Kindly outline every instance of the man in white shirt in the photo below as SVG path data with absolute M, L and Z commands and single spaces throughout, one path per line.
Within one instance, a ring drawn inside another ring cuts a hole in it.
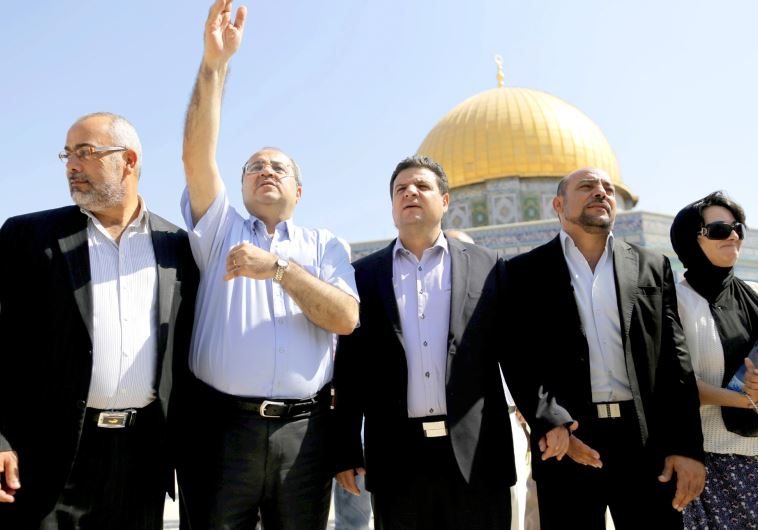
M 615 189 L 607 174 L 599 168 L 579 169 L 561 180 L 553 205 L 561 223 L 561 232 L 554 240 L 508 262 L 507 301 L 519 301 L 508 305 L 505 321 L 514 327 L 509 347 L 518 352 L 516 369 L 504 375 L 532 431 L 533 470 L 538 489 L 541 529 L 563 528 L 568 520 L 575 527 L 592 530 L 605 528 L 604 514 L 608 506 L 617 529 L 681 528 L 681 509 L 702 491 L 704 480 L 702 433 L 699 426 L 697 389 L 676 309 L 676 296 L 671 269 L 666 257 L 618 240 L 612 233 L 616 210 Z
M 197 274 L 185 232 L 149 211 L 137 191 L 143 153 L 134 127 L 123 117 L 103 112 L 80 117 L 68 131 L 65 148 L 58 156 L 65 164 L 70 193 L 76 205 L 7 219 L 0 232 L 0 331 L 6 400 L 0 401 L 0 518 L 3 528 L 129 529 L 136 530 L 161 529 L 165 492 L 174 493 L 173 461 L 170 456 L 166 418 L 172 381 L 186 366 Z
M 508 411 L 492 334 L 500 268 L 495 251 L 446 237 L 440 226 L 449 201 L 447 178 L 441 166 L 427 157 L 417 156 L 400 161 L 390 179 L 393 217 L 399 237 L 387 247 L 355 262 L 356 280 L 361 298 L 361 325 L 350 336 L 340 337 L 335 365 L 337 436 L 335 443 L 337 482 L 350 493 L 359 494 L 354 477 L 365 473 L 366 488 L 372 493 L 375 529 L 431 530 L 510 529 L 509 487 L 515 483 L 514 457 Z M 365 416 L 365 459 L 361 443 L 361 422 Z
M 194 381 L 182 395 L 186 441 L 178 471 L 184 514 L 193 529 L 253 527 L 259 513 L 266 528 L 316 529 L 327 526 L 332 470 L 329 457 L 330 390 L 335 333 L 349 334 L 358 322 L 358 303 L 348 245 L 327 231 L 296 226 L 291 217 L 302 193 L 300 170 L 290 156 L 276 148 L 263 148 L 251 156 L 243 166 L 242 191 L 247 216 L 240 215 L 231 205 L 215 160 L 222 94 L 229 61 L 241 43 L 246 11 L 242 6 L 232 22 L 231 0 L 217 0 L 211 8 L 205 30 L 205 51 L 186 119 L 183 155 L 187 184 L 181 207 L 190 233 L 190 242 L 201 276 L 190 361 Z

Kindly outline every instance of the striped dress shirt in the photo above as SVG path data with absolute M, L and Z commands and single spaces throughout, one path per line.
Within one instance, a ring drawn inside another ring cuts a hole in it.
M 93 302 L 93 366 L 87 406 L 100 409 L 142 408 L 155 399 L 154 385 L 157 366 L 157 280 L 156 263 L 148 220 L 149 215 L 140 197 L 140 214 L 124 231 L 117 244 L 94 215 L 82 209 L 89 218 L 87 227 Z

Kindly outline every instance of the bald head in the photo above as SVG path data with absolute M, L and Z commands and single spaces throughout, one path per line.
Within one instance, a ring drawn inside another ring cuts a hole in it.
M 559 181 L 557 191 L 557 196 L 565 196 L 566 188 L 569 182 L 575 179 L 584 177 L 589 178 L 598 178 L 611 183 L 610 177 L 605 170 L 599 168 L 590 167 L 586 168 L 581 168 L 574 171 L 564 177 Z
M 445 232 L 446 237 L 456 239 L 460 241 L 472 244 L 475 244 L 475 242 L 471 236 L 464 231 L 455 229 L 451 229 L 446 231 Z
M 300 167 L 291 156 L 278 147 L 270 147 L 266 146 L 261 148 L 250 156 L 248 162 L 257 156 L 263 153 L 277 153 L 288 159 L 291 167 L 292 174 L 298 186 L 302 186 Z M 242 179 L 244 179 L 245 171 L 243 167 Z
M 557 195 L 553 200 L 553 207 L 560 219 L 562 228 L 570 234 L 575 230 L 581 230 L 586 233 L 599 234 L 606 234 L 610 232 L 615 221 L 616 207 L 615 189 L 608 174 L 604 170 L 597 168 L 581 168 L 562 178 L 558 186 Z

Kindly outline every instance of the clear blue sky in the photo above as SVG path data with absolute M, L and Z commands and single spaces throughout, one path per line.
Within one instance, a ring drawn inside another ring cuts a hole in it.
M 543 89 L 581 108 L 605 132 L 619 159 L 623 179 L 640 198 L 638 209 L 669 213 L 715 189 L 724 189 L 745 206 L 749 224 L 758 227 L 758 200 L 755 155 L 758 150 L 758 31 L 758 3 L 751 1 L 465 0 L 281 0 L 250 3 L 245 39 L 233 62 L 225 97 L 218 163 L 236 205 L 241 208 L 238 181 L 242 163 L 258 146 L 277 145 L 294 155 L 304 171 L 304 193 L 295 218 L 301 224 L 328 228 L 352 242 L 393 236 L 387 181 L 396 161 L 415 151 L 427 133 L 447 111 L 465 98 L 496 86 L 495 53 L 504 57 L 506 85 Z M 103 110 L 124 114 L 137 126 L 145 149 L 141 191 L 151 209 L 179 223 L 179 197 L 182 189 L 181 142 L 184 113 L 202 53 L 202 30 L 210 2 L 194 0 L 64 1 L 6 2 L 0 58 L 4 78 L 0 88 L 0 132 L 4 163 L 1 171 L 0 221 L 11 215 L 70 204 L 63 166 L 57 159 L 70 124 L 81 114 Z

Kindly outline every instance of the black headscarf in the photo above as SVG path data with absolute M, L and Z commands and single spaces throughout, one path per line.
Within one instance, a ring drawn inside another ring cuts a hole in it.
M 684 276 L 691 287 L 708 301 L 723 346 L 725 371 L 722 386 L 726 385 L 735 373 L 744 363 L 744 359 L 758 339 L 758 294 L 740 279 L 735 277 L 732 267 L 719 267 L 711 263 L 702 250 L 698 242 L 698 233 L 704 225 L 703 210 L 710 206 L 721 206 L 731 211 L 737 221 L 744 224 L 745 218 L 743 209 L 721 192 L 714 192 L 682 209 L 674 219 L 670 232 L 672 246 L 686 269 Z M 758 436 L 758 415 L 753 410 L 722 406 L 722 415 L 728 429 L 744 436 Z

